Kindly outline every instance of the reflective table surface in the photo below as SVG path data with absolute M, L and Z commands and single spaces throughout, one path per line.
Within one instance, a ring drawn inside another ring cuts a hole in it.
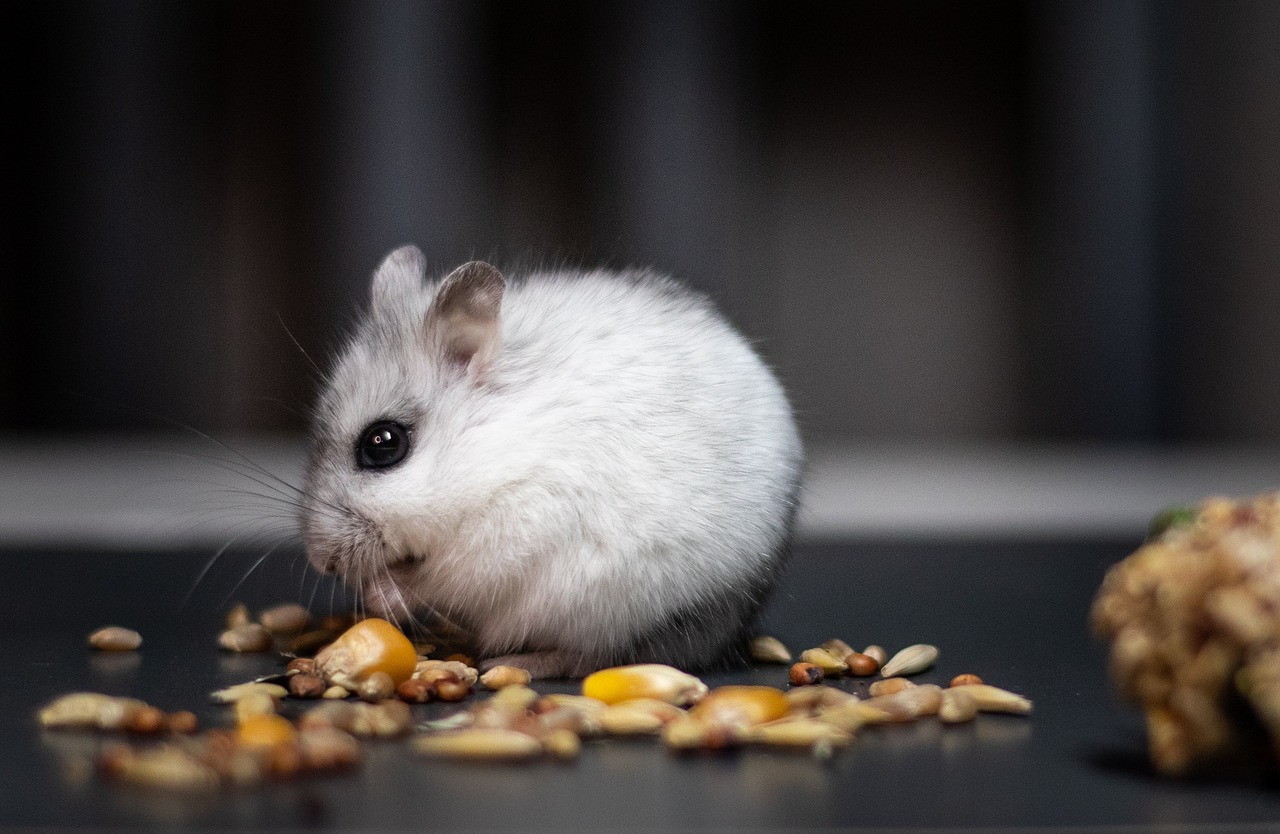
M 258 565 L 261 552 L 228 552 L 201 575 L 211 551 L 0 550 L 0 650 L 7 684 L 0 691 L 0 830 L 89 830 L 183 827 L 208 830 L 727 831 L 838 830 L 949 831 L 1261 831 L 1280 826 L 1280 793 L 1273 775 L 1232 773 L 1179 781 L 1157 778 L 1147 766 L 1141 717 L 1113 695 L 1106 678 L 1104 648 L 1089 636 L 1086 613 L 1105 569 L 1138 545 L 1126 540 L 1052 541 L 810 543 L 800 547 L 760 626 L 796 651 L 837 636 L 854 645 L 932 643 L 942 650 L 938 665 L 917 679 L 945 684 L 955 673 L 972 672 L 1035 701 L 1031 717 L 984 715 L 969 725 L 944 727 L 933 721 L 862 729 L 851 746 L 827 761 L 785 751 L 753 750 L 677 757 L 652 740 L 588 742 L 576 762 L 505 765 L 461 764 L 418 758 L 403 741 L 368 741 L 360 769 L 198 798 L 151 794 L 104 781 L 85 766 L 103 737 L 41 730 L 34 719 L 39 706 L 64 691 L 93 690 L 138 697 L 167 710 L 194 709 L 207 727 L 229 724 L 228 709 L 207 702 L 210 690 L 281 669 L 279 657 L 220 654 L 214 643 L 226 609 L 239 600 L 254 607 L 299 600 L 318 612 L 344 607 L 343 591 L 312 576 L 296 551 L 276 551 Z M 144 646 L 134 654 L 96 654 L 85 647 L 85 635 L 104 624 L 128 625 L 144 633 Z M 709 684 L 752 682 L 786 687 L 786 667 L 763 666 L 705 678 Z M 433 703 L 413 708 L 423 718 L 443 716 L 458 707 Z M 576 691 L 576 681 L 536 683 L 540 691 Z M 838 685 L 858 692 L 866 684 L 843 678 Z

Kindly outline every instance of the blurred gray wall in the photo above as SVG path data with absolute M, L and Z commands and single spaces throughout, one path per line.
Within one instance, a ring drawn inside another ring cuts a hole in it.
M 692 2 L 131 2 L 37 3 L 6 13 L 4 216 L 0 274 L 0 431 L 148 428 L 172 420 L 214 432 L 301 427 L 316 375 L 365 295 L 368 274 L 389 248 L 414 240 L 438 270 L 479 255 L 514 270 L 537 265 L 655 265 L 711 293 L 785 378 L 809 435 L 934 439 L 1059 438 L 1169 441 L 1280 438 L 1280 3 L 1266 2 Z

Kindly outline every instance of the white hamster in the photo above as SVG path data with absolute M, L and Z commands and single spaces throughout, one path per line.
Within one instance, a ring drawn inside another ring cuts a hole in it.
M 441 621 L 462 630 L 481 659 L 527 667 L 535 677 L 575 677 L 609 665 L 652 661 L 697 670 L 742 660 L 751 623 L 787 558 L 804 456 L 790 405 L 775 376 L 705 298 L 650 272 L 546 272 L 507 281 L 492 265 L 466 263 L 441 280 L 427 281 L 423 253 L 408 245 L 391 253 L 373 274 L 370 309 L 337 359 L 317 404 L 302 501 L 302 537 L 311 565 L 344 578 L 371 611 L 403 623 Z

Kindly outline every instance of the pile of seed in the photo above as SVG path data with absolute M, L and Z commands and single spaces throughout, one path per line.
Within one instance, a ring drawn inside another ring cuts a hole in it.
M 947 724 L 971 720 L 981 711 L 1027 714 L 1032 704 L 1023 697 L 982 683 L 975 675 L 960 675 L 947 687 L 916 683 L 905 677 L 927 670 L 938 658 L 937 648 L 919 643 L 889 657 L 874 645 L 858 653 L 838 639 L 801 653 L 798 663 L 778 640 L 766 636 L 753 641 L 753 653 L 760 662 L 790 664 L 791 687 L 731 685 L 710 689 L 698 678 L 666 665 L 645 664 L 604 669 L 585 678 L 580 695 L 536 693 L 526 670 L 500 665 L 481 674 L 466 656 L 429 657 L 432 646 L 415 645 L 395 626 L 378 618 L 349 621 L 347 629 L 310 642 L 315 657 L 292 657 L 283 673 L 210 693 L 214 702 L 232 707 L 233 727 L 198 731 L 194 713 L 166 713 L 140 701 L 93 693 L 73 693 L 57 699 L 39 712 L 40 724 L 46 728 L 91 730 L 143 735 L 142 743 L 113 743 L 103 748 L 97 767 L 107 778 L 154 789 L 207 792 L 357 765 L 361 757 L 360 738 L 399 738 L 413 734 L 412 748 L 433 757 L 506 761 L 540 758 L 574 759 L 587 739 L 652 736 L 672 751 L 720 750 L 755 745 L 803 750 L 823 758 L 848 745 L 864 725 L 909 722 L 932 716 Z M 300 606 L 276 606 L 253 621 L 241 607 L 233 611 L 219 643 L 225 650 L 242 651 L 249 642 L 226 637 L 260 629 L 277 649 L 281 639 L 310 633 L 311 616 Z M 494 694 L 445 719 L 415 726 L 410 704 L 467 699 L 479 687 Z M 887 674 L 870 685 L 867 698 L 819 682 L 827 677 Z M 320 700 L 292 721 L 279 713 L 283 701 Z
M 1146 719 L 1151 762 L 1160 773 L 1177 774 L 1245 753 L 1254 755 L 1260 725 L 1269 739 L 1272 759 L 1280 756 L 1280 492 L 1239 500 L 1209 498 L 1192 511 L 1168 514 L 1148 542 L 1108 572 L 1091 609 L 1094 632 L 1110 641 L 1110 676 L 1122 695 L 1142 708 Z

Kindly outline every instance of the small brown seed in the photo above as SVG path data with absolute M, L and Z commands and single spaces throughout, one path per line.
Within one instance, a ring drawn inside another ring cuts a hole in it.
M 339 633 L 323 629 L 304 632 L 294 637 L 289 642 L 287 647 L 290 653 L 301 656 L 299 659 L 308 659 L 335 640 Z
M 167 728 L 166 715 L 162 710 L 148 705 L 132 715 L 126 728 L 132 732 L 144 734 L 157 733 Z
M 472 687 L 464 681 L 446 678 L 435 683 L 437 699 L 448 702 L 456 702 L 464 699 L 472 692 Z
M 868 690 L 870 696 L 876 697 L 895 694 L 907 688 L 915 686 L 913 682 L 901 677 L 890 677 L 872 683 Z
M 797 662 L 790 667 L 789 674 L 790 683 L 794 686 L 804 686 L 818 684 L 824 679 L 825 675 L 822 669 L 817 665 L 806 662 Z
M 347 614 L 345 615 L 327 615 L 321 621 L 321 628 L 325 630 L 337 633 L 342 633 L 349 629 L 355 623 L 357 618 L 353 615 Z
M 167 729 L 171 732 L 184 735 L 190 735 L 196 733 L 199 728 L 199 721 L 196 715 L 190 711 L 183 710 L 167 714 L 166 719 Z
M 785 645 L 775 637 L 764 635 L 753 637 L 750 643 L 750 652 L 753 659 L 758 662 L 766 663 L 789 664 L 792 660 L 792 655 Z
M 225 622 L 225 628 L 228 630 L 241 626 L 250 624 L 252 620 L 249 610 L 246 605 L 242 603 L 238 603 L 228 612 Z
M 982 684 L 983 680 L 978 676 L 973 674 L 966 673 L 955 676 L 949 683 L 949 687 L 956 687 Z
M 466 664 L 457 661 L 428 659 L 417 662 L 412 676 L 429 680 L 440 679 L 436 676 L 446 676 L 450 675 L 470 685 L 474 685 L 478 680 L 478 670 Z
M 140 634 L 133 630 L 117 626 L 107 626 L 94 631 L 88 638 L 89 646 L 101 651 L 132 651 L 138 649 L 143 641 Z
M 219 637 L 218 644 L 221 649 L 228 651 L 242 653 L 259 653 L 269 651 L 272 645 L 271 635 L 260 624 L 252 623 L 224 631 Z
M 315 664 L 314 659 L 305 657 L 297 657 L 290 660 L 286 667 L 286 672 L 292 674 L 313 674 L 315 671 Z
M 492 668 L 479 677 L 480 684 L 491 690 L 496 690 L 515 685 L 527 685 L 531 680 L 531 675 L 526 669 L 510 666 L 500 665 Z
M 402 700 L 408 703 L 426 703 L 435 697 L 435 686 L 430 682 L 415 678 L 411 678 L 398 685 L 396 695 Z
M 261 612 L 258 619 L 259 623 L 271 633 L 288 635 L 297 634 L 303 632 L 311 622 L 310 612 L 300 604 L 292 603 L 283 603 L 271 607 Z
M 288 688 L 292 696 L 304 699 L 312 699 L 321 697 L 327 688 L 324 680 L 321 676 L 311 673 L 300 673 L 288 677 Z
M 879 669 L 879 664 L 876 659 L 864 653 L 853 652 L 845 657 L 845 661 L 848 666 L 850 674 L 854 676 L 863 677 L 874 675 Z
M 871 657 L 876 660 L 882 668 L 887 661 L 888 655 L 884 648 L 878 645 L 872 644 L 863 649 L 862 653 Z

